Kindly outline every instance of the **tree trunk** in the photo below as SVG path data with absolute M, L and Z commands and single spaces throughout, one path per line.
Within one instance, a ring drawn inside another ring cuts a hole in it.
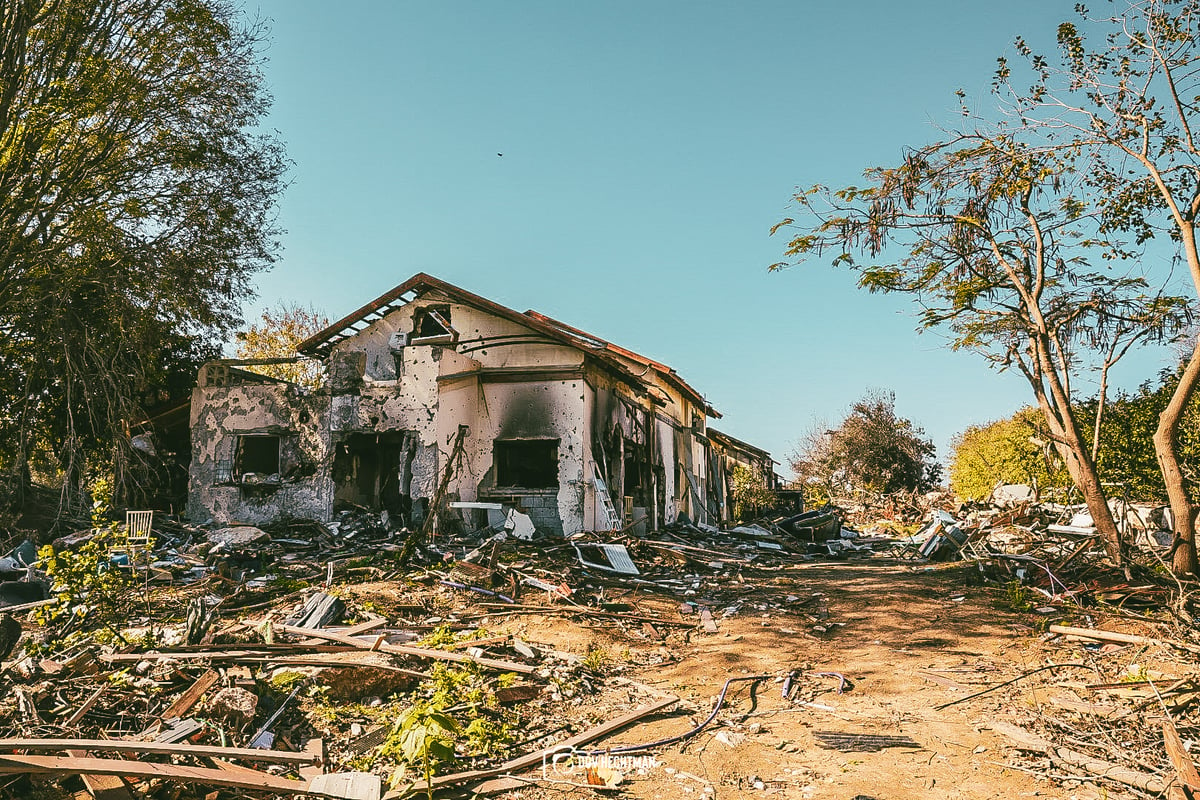
M 1097 531 L 1101 537 L 1106 553 L 1116 565 L 1121 566 L 1125 563 L 1124 543 L 1113 516 L 1093 460 L 1083 443 L 1083 439 L 1073 417 L 1068 416 L 1065 420 L 1047 419 L 1053 428 L 1056 421 L 1061 428 L 1062 445 L 1061 449 L 1068 471 L 1074 483 L 1082 494 Z
M 1068 395 L 1057 375 L 1049 357 L 1050 347 L 1046 340 L 1035 337 L 1029 344 L 1041 368 L 1038 372 L 1026 372 L 1026 376 L 1034 392 L 1051 434 L 1063 457 L 1072 480 L 1083 496 L 1094 524 L 1102 540 L 1106 553 L 1116 566 L 1124 566 L 1126 561 L 1123 541 L 1114 519 L 1093 460 L 1077 422 L 1072 414 Z M 1041 381 L 1042 375 L 1049 376 L 1050 397 Z
M 1184 478 L 1177 454 L 1178 448 L 1178 431 L 1182 416 L 1200 378 L 1200 337 L 1197 338 L 1193 351 L 1166 408 L 1161 412 L 1153 441 L 1172 512 L 1174 530 L 1171 552 L 1173 572 L 1178 575 L 1196 574 L 1200 572 L 1195 543 L 1196 521 L 1196 508 L 1189 498 L 1184 483 Z

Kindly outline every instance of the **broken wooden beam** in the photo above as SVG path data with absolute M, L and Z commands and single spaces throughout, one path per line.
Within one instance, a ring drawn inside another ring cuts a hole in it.
M 1056 760 L 1082 770 L 1093 776 L 1105 778 L 1155 794 L 1161 794 L 1167 789 L 1167 783 L 1158 776 L 1134 770 L 1096 758 L 1088 754 L 1062 747 L 1058 747 L 1051 742 L 1031 732 L 1010 723 L 999 721 L 991 721 L 988 726 L 994 731 L 1008 738 L 1020 748 L 1043 753 Z
M 309 765 L 299 767 L 298 772 L 302 779 L 311 780 L 324 773 L 324 765 L 327 761 L 326 748 L 324 740 L 320 738 L 309 738 L 302 748 L 304 753 L 313 756 L 314 762 Z
M 693 624 L 680 621 L 629 613 L 615 612 L 581 606 L 546 606 L 536 605 L 480 603 L 479 605 L 486 608 L 494 608 L 499 610 L 476 616 L 485 617 L 525 613 L 534 613 L 564 615 L 576 615 L 588 617 L 601 617 L 651 623 L 657 625 L 691 628 Z
M 404 645 L 395 645 L 383 643 L 377 649 L 387 653 L 463 663 L 469 662 L 496 670 L 529 674 L 536 671 L 535 667 L 514 662 L 475 656 L 447 651 Z M 286 625 L 277 625 L 276 629 L 290 634 L 316 637 L 368 650 L 376 649 L 372 643 L 368 643 L 349 636 L 329 631 L 299 628 Z M 254 627 L 253 623 L 243 622 L 248 627 Z
M 87 791 L 94 800 L 134 800 L 134 794 L 120 776 L 104 774 L 80 773 L 80 777 Z M 81 759 L 87 757 L 87 752 L 82 750 L 67 750 L 67 755 L 72 759 Z
M 86 715 L 108 688 L 107 686 L 101 686 L 92 693 L 72 714 L 63 724 L 67 728 L 73 727 Z
M 386 618 L 380 617 L 374 617 L 372 619 L 343 628 L 333 630 L 348 636 L 352 636 L 368 632 L 387 624 Z M 316 637 L 310 637 L 300 642 L 301 645 L 311 645 L 320 644 L 323 640 Z
M 319 755 L 248 748 L 240 748 L 147 741 L 122 740 L 6 738 L 0 740 L 0 751 L 23 750 L 41 752 L 72 750 L 82 751 L 184 755 L 241 759 L 272 763 L 308 765 L 321 763 Z
M 97 658 L 109 663 L 137 663 L 142 661 L 167 660 L 210 660 L 214 661 L 235 659 L 250 656 L 265 656 L 275 654 L 306 654 L 316 652 L 341 653 L 350 652 L 358 648 L 335 645 L 312 645 L 288 644 L 286 645 L 259 645 L 221 650 L 196 651 L 192 650 L 160 650 L 144 653 L 125 653 L 101 654 Z
M 155 778 L 250 790 L 267 790 L 287 794 L 308 794 L 308 782 L 281 778 L 265 772 L 257 772 L 252 781 L 240 772 L 235 773 L 213 768 L 87 757 L 20 755 L 0 754 L 0 774 L 29 774 L 60 773 Z
M 1165 749 L 1180 783 L 1194 792 L 1200 790 L 1200 776 L 1190 754 L 1185 747 L 1172 720 L 1168 717 L 1163 719 L 1162 727 Z
M 214 670 L 210 669 L 202 675 L 184 692 L 169 705 L 159 716 L 163 719 L 178 718 L 186 714 L 219 679 L 219 674 Z
M 344 659 L 323 659 L 314 657 L 292 656 L 269 657 L 261 656 L 237 658 L 237 663 L 261 663 L 279 665 L 290 665 L 324 667 L 332 669 L 351 669 L 358 668 L 379 670 L 408 676 L 420 680 L 430 678 L 429 674 L 388 664 L 376 663 L 372 661 L 364 661 Z M 355 650 L 346 652 L 360 652 Z
M 1123 633 L 1076 627 L 1056 625 L 1049 625 L 1048 631 L 1056 634 L 1109 642 L 1128 644 L 1146 644 L 1177 648 L 1188 652 L 1200 654 L 1200 646 L 1193 645 L 1173 640 L 1168 640 Z

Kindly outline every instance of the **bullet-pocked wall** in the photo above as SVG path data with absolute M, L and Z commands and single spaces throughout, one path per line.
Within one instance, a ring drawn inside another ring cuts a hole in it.
M 413 518 L 420 519 L 451 457 L 459 426 L 468 426 L 461 457 L 451 467 L 447 499 L 501 501 L 522 508 L 542 532 L 562 534 L 582 530 L 585 420 L 582 413 L 584 358 L 577 350 L 544 340 L 528 328 L 435 294 L 401 307 L 335 347 L 332 359 L 360 353 L 363 374 L 356 392 L 333 396 L 332 439 L 341 448 L 354 436 L 363 448 L 364 434 L 405 432 L 411 439 L 389 444 L 402 461 L 394 465 L 391 451 L 380 459 L 399 475 L 399 495 L 412 503 Z
M 282 383 L 240 382 L 226 370 L 211 370 L 207 365 L 191 401 L 192 458 L 189 476 L 188 516 L 194 521 L 237 521 L 260 526 L 284 517 L 328 520 L 333 495 L 328 434 L 330 405 L 328 393 L 303 393 L 298 387 Z
M 523 315 L 420 274 L 312 340 L 306 352 L 326 358 L 327 384 L 309 396 L 293 386 L 252 377 L 225 362 L 206 365 L 193 399 L 193 457 L 188 512 L 193 520 L 268 522 L 287 516 L 328 520 L 340 508 L 371 508 L 411 527 L 422 522 L 444 479 L 445 500 L 501 502 L 524 510 L 543 533 L 574 533 L 622 525 L 630 517 L 646 517 L 649 527 L 674 522 L 682 512 L 697 522 L 722 515 L 722 499 L 706 497 L 721 481 L 705 431 L 708 406 L 668 368 L 531 312 Z

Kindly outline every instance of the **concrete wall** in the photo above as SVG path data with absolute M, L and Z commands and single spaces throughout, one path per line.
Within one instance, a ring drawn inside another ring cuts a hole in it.
M 465 495 L 473 491 L 482 500 L 516 500 L 532 518 L 535 525 L 548 532 L 571 534 L 587 528 L 584 499 L 587 491 L 585 479 L 586 456 L 590 430 L 583 412 L 586 387 L 583 378 L 545 381 L 491 382 L 485 377 L 478 381 L 476 390 L 481 398 L 471 422 L 471 435 L 468 448 L 469 466 L 460 477 L 460 491 Z M 497 485 L 494 457 L 495 441 L 545 440 L 557 440 L 558 488 L 523 491 Z
M 448 462 L 460 425 L 468 426 L 462 463 L 456 464 L 447 499 L 519 502 L 543 531 L 569 534 L 597 528 L 600 518 L 592 473 L 593 458 L 603 463 L 612 501 L 620 514 L 626 494 L 661 524 L 674 521 L 682 509 L 694 520 L 705 521 L 705 503 L 697 501 L 683 471 L 705 495 L 709 472 L 707 443 L 693 431 L 693 419 L 704 416 L 694 403 L 651 370 L 632 362 L 629 367 L 654 384 L 658 405 L 585 358 L 585 354 L 515 322 L 429 293 L 387 315 L 332 349 L 327 392 L 304 397 L 293 387 L 274 384 L 198 387 L 193 399 L 193 456 L 189 511 L 193 519 L 265 523 L 282 516 L 330 519 L 335 497 L 353 497 L 360 484 L 346 482 L 346 465 L 366 462 L 372 442 L 387 441 L 389 459 L 401 452 L 398 489 L 391 473 L 392 486 L 411 506 L 410 523 L 420 520 Z M 305 467 L 281 478 L 273 490 L 253 489 L 220 480 L 218 473 L 232 458 L 238 435 L 269 430 L 278 432 Z M 497 441 L 518 442 L 532 440 L 557 441 L 557 488 L 498 487 L 494 456 Z M 448 319 L 456 338 L 421 344 L 418 327 L 431 308 Z M 372 469 L 397 471 L 396 464 L 371 465 Z
M 194 521 L 242 522 L 262 525 L 283 517 L 329 520 L 333 488 L 329 472 L 329 395 L 320 393 L 304 395 L 294 386 L 272 383 L 228 386 L 199 386 L 193 390 L 191 423 L 192 451 L 189 484 L 188 516 Z M 253 485 L 238 482 L 232 468 L 239 435 L 278 435 L 281 441 L 280 475 L 278 481 L 263 481 Z

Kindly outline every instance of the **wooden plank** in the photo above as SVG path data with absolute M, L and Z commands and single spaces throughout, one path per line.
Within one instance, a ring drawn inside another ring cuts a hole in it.
M 237 649 L 197 651 L 181 650 L 161 651 L 154 654 L 138 653 L 125 653 L 103 654 L 98 657 L 102 660 L 111 663 L 134 663 L 157 658 L 163 660 L 228 660 L 251 656 L 260 656 L 276 654 L 300 654 L 318 652 L 342 653 L 351 651 L 358 648 L 333 645 L 302 646 L 298 644 L 286 645 L 259 645 Z
M 1049 632 L 1067 636 L 1072 636 L 1100 641 L 1130 644 L 1148 644 L 1172 647 L 1193 653 L 1200 653 L 1200 647 L 1182 642 L 1152 638 L 1138 635 L 1092 629 L 1056 625 L 1052 625 L 1048 627 Z
M 711 633 L 715 633 L 719 632 L 716 624 L 713 618 L 711 611 L 708 607 L 700 607 L 700 620 L 705 632 Z
M 510 633 L 503 635 L 473 640 L 466 640 L 448 645 L 451 650 L 460 650 L 472 647 L 476 647 L 502 643 L 507 643 L 511 637 Z
M 279 665 L 296 665 L 326 667 L 333 669 L 354 668 L 374 669 L 396 673 L 423 680 L 431 676 L 427 673 L 406 669 L 390 664 L 381 664 L 370 661 L 360 661 L 344 659 L 332 660 L 313 657 L 307 658 L 300 656 L 268 657 L 255 656 L 242 658 L 237 660 L 255 663 L 267 663 Z
M 1162 794 L 1168 784 L 1158 776 L 1141 772 L 1095 758 L 1087 754 L 1065 748 L 1055 748 L 1054 758 L 1098 777 L 1103 777 L 1138 788 L 1153 794 Z
M 0 751 L 20 750 L 47 751 L 74 750 L 85 756 L 87 751 L 189 755 L 204 757 L 237 758 L 272 763 L 295 764 L 321 764 L 319 757 L 309 753 L 297 753 L 249 748 L 240 748 L 147 741 L 120 740 L 4 738 L 0 740 Z
M 118 776 L 101 774 L 81 773 L 80 777 L 87 791 L 96 800 L 133 800 L 133 796 L 123 780 Z M 87 756 L 86 750 L 69 750 L 68 755 L 73 759 L 81 759 Z
M 1059 708 L 1085 715 L 1095 716 L 1101 718 L 1107 718 L 1122 710 L 1116 706 L 1106 705 L 1086 701 L 1069 691 L 1064 689 L 1048 696 L 1045 701 Z
M 63 723 L 65 727 L 70 728 L 77 724 L 95 704 L 108 687 L 101 687 L 94 691 L 74 713 Z
M 352 636 L 371 631 L 384 625 L 388 622 L 385 617 L 375 617 L 373 619 L 347 627 L 335 629 L 329 629 L 344 635 Z M 316 637 L 311 636 L 299 643 L 302 645 L 310 645 L 319 644 L 323 641 Z
M 358 772 L 323 774 L 311 781 L 309 790 L 325 792 L 330 795 L 351 800 L 379 800 L 382 792 L 382 782 L 379 776 L 370 773 Z
M 320 738 L 310 738 L 306 742 L 302 750 L 304 754 L 311 755 L 315 760 L 312 765 L 301 766 L 298 771 L 302 779 L 310 781 L 323 773 L 326 760 L 326 750 L 324 741 Z
M 1002 735 L 1010 740 L 1019 748 L 1032 751 L 1047 753 L 1051 752 L 1052 746 L 1050 742 L 1020 727 L 1010 723 L 996 720 L 987 724 L 993 731 Z
M 1168 717 L 1163 719 L 1162 728 L 1165 747 L 1180 783 L 1194 791 L 1200 790 L 1200 776 L 1190 755 L 1184 747 L 1173 721 Z
M 473 796 L 484 796 L 531 787 L 535 782 L 530 780 L 512 777 L 501 777 L 485 781 L 472 787 Z
M 54 604 L 59 602 L 58 598 L 50 598 L 50 599 L 15 605 L 0 607 L 0 613 L 7 613 L 9 614 L 22 612 Z
M 385 644 L 379 646 L 379 651 L 400 655 L 406 655 L 437 660 L 451 661 L 462 663 L 469 662 L 493 669 L 528 674 L 535 672 L 537 668 L 518 663 L 446 651 L 403 645 Z M 280 631 L 297 635 L 312 636 L 368 650 L 373 649 L 373 645 L 351 637 L 329 631 L 298 628 L 286 625 L 279 625 L 275 627 Z M 253 623 L 244 623 L 248 627 L 254 627 Z
M 1167 784 L 1158 776 L 1140 772 L 1101 760 L 1084 753 L 1061 747 L 1057 747 L 1048 741 L 1015 725 L 1000 721 L 994 721 L 988 724 L 992 730 L 1009 738 L 1020 748 L 1046 753 L 1054 760 L 1074 766 L 1096 776 L 1103 777 L 1156 794 L 1164 793 Z
M 247 780 L 253 781 L 260 773 L 256 770 L 233 763 L 220 758 L 211 758 L 209 759 L 215 768 L 225 772 L 240 775 Z
M 159 718 L 165 719 L 183 717 L 219 679 L 219 672 L 210 669 L 203 674 L 182 694 L 163 711 Z
M 250 790 L 271 791 L 287 794 L 310 794 L 308 782 L 281 778 L 268 773 L 256 771 L 253 780 L 247 779 L 240 770 L 236 773 L 214 768 L 71 756 L 0 755 L 0 774 L 34 774 L 57 773 L 139 777 L 161 779 Z
M 678 702 L 678 697 L 667 696 L 642 706 L 627 714 L 576 735 L 554 745 L 514 759 L 492 768 L 451 774 L 435 777 L 431 783 L 433 788 L 463 783 L 481 781 L 542 764 L 546 756 L 602 738 Z M 407 795 L 403 792 L 388 792 L 384 800 L 396 800 Z M 414 792 L 426 791 L 425 782 L 418 782 L 410 790 Z
M 691 628 L 694 624 L 680 621 L 629 613 L 607 611 L 581 606 L 550 606 L 478 602 L 481 607 L 500 610 L 476 616 L 482 617 L 526 613 L 534 613 L 564 615 L 575 615 L 587 617 L 601 617 L 643 622 L 649 622 L 653 624 L 685 628 Z

